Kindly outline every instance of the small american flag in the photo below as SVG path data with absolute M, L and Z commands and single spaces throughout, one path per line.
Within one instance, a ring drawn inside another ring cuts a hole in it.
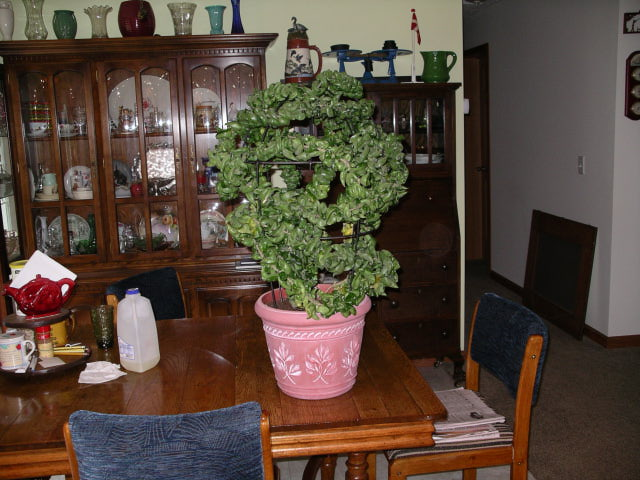
M 421 44 L 421 37 L 417 19 L 415 11 L 415 9 L 411 9 L 412 15 L 411 26 L 411 30 L 415 30 L 417 36 L 417 40 L 418 44 Z

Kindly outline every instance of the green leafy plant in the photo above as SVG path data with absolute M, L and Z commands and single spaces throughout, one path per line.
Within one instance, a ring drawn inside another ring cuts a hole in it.
M 223 200 L 244 199 L 227 218 L 229 229 L 235 240 L 251 248 L 253 258 L 260 261 L 264 281 L 279 281 L 294 308 L 304 309 L 310 317 L 329 316 L 337 312 L 347 315 L 352 314 L 365 295 L 380 296 L 389 287 L 396 287 L 399 264 L 390 252 L 377 249 L 373 233 L 380 225 L 382 215 L 405 195 L 408 172 L 403 160 L 402 146 L 398 135 L 385 133 L 372 119 L 374 103 L 364 98 L 361 82 L 343 73 L 326 71 L 319 74 L 310 86 L 277 83 L 254 93 L 248 101 L 249 108 L 238 113 L 236 120 L 228 123 L 226 130 L 218 133 L 218 146 L 209 152 L 209 164 L 219 169 L 218 192 Z M 323 274 L 335 280 L 329 291 L 323 292 L 316 288 Z M 275 186 L 272 177 L 275 168 L 279 171 L 285 186 Z M 342 238 L 329 238 L 331 232 Z

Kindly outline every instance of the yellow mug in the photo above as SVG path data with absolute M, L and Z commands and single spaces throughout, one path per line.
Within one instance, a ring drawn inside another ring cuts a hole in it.
M 67 344 L 68 340 L 68 335 L 72 334 L 75 324 L 73 317 L 67 319 L 57 323 L 51 325 L 51 335 L 54 346 L 63 346 Z

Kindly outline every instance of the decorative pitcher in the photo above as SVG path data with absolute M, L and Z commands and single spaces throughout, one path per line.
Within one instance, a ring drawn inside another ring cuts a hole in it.
M 451 51 L 425 51 L 421 52 L 424 62 L 424 67 L 422 75 L 422 81 L 425 82 L 434 83 L 447 82 L 449 79 L 449 72 L 457 62 L 457 55 Z M 449 64 L 449 56 L 451 60 Z
M 293 27 L 288 29 L 287 48 L 287 56 L 285 66 L 285 83 L 305 83 L 313 81 L 322 68 L 322 54 L 320 50 L 317 46 L 309 45 L 308 37 L 306 33 L 307 29 L 304 25 L 297 23 L 296 17 L 292 17 Z M 318 69 L 314 72 L 310 56 L 310 50 L 315 50 L 318 56 Z

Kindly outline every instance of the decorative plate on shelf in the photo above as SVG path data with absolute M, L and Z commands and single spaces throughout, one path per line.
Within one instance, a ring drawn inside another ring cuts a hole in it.
M 67 214 L 67 223 L 70 241 L 76 242 L 89 239 L 91 234 L 90 227 L 87 221 L 82 217 L 72 213 Z M 61 247 L 63 243 L 61 227 L 61 220 L 59 215 L 50 224 L 48 228 L 48 239 L 50 244 Z
M 161 216 L 155 216 L 155 215 L 151 217 L 151 221 L 152 233 L 154 236 L 159 235 L 163 235 L 166 241 L 173 244 L 179 242 L 179 232 L 177 224 L 172 223 L 170 224 L 165 221 L 165 217 L 169 217 L 172 221 L 173 217 L 169 215 Z M 142 237 L 144 238 L 144 234 Z
M 193 103 L 194 107 L 198 105 L 210 105 L 216 109 L 220 107 L 220 99 L 218 95 L 213 91 L 207 88 L 194 88 L 192 93 L 193 97 Z
M 64 187 L 67 198 L 73 199 L 74 183 L 76 188 L 89 188 L 92 186 L 91 177 L 91 169 L 86 166 L 80 165 L 69 168 L 64 175 Z
M 125 162 L 118 160 L 113 160 L 113 166 L 114 174 L 116 170 L 121 174 L 121 178 L 126 179 L 126 184 L 122 185 L 128 188 L 131 182 L 131 174 L 129 166 Z

